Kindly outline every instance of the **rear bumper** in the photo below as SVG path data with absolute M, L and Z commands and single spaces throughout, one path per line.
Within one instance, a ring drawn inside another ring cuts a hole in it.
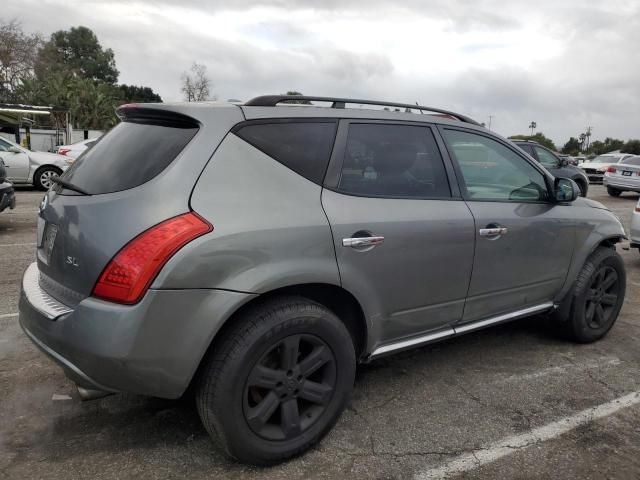
M 605 176 L 603 182 L 604 186 L 608 186 L 614 188 L 627 191 L 631 191 L 640 192 L 640 180 L 624 180 L 620 178 L 616 177 L 609 177 Z
M 121 391 L 166 398 L 177 398 L 183 394 L 192 378 L 214 335 L 231 313 L 254 295 L 216 290 L 149 290 L 141 302 L 131 306 L 119 305 L 89 297 L 82 301 L 73 309 L 63 306 L 67 311 L 60 313 L 53 310 L 51 304 L 60 308 L 61 304 L 44 292 L 33 278 L 39 276 L 36 264 L 32 264 L 25 273 L 19 306 L 19 321 L 26 334 L 34 343 L 64 369 L 68 377 L 83 387 L 111 392 Z
M 12 183 L 6 182 L 0 184 L 0 213 L 7 208 L 11 209 L 15 208 L 15 194 Z

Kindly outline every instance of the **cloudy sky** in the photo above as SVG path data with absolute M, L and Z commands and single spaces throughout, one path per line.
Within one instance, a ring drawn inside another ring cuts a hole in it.
M 492 114 L 492 128 L 504 135 L 526 133 L 528 124 L 535 119 L 540 130 L 560 144 L 592 125 L 595 138 L 614 137 L 640 137 L 640 1 L 596 0 L 395 0 L 265 0 L 261 1 L 171 0 L 23 0 L 4 3 L 0 16 L 21 20 L 24 29 L 49 35 L 53 31 L 82 24 L 94 30 L 103 46 L 113 48 L 122 83 L 152 86 L 166 101 L 180 100 L 180 76 L 195 60 L 207 66 L 218 99 L 248 99 L 256 95 L 297 90 L 307 94 L 382 99 L 435 106 L 456 110 L 487 123 Z

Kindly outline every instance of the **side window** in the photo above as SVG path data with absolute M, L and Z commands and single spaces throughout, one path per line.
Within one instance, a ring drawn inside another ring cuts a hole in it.
M 550 152 L 545 149 L 536 146 L 535 149 L 539 160 L 541 164 L 547 168 L 558 168 L 559 162 L 557 158 Z
M 0 152 L 6 152 L 11 145 L 0 138 Z
M 258 123 L 246 125 L 233 132 L 244 140 L 297 173 L 318 184 L 322 184 L 333 145 L 337 126 L 337 122 L 291 122 Z
M 510 149 L 498 142 L 487 137 L 467 132 L 445 129 L 444 136 L 451 153 L 459 165 L 469 197 L 474 200 L 514 201 L 514 202 L 547 200 L 549 196 L 544 176 L 523 158 Z
M 520 148 L 526 152 L 528 154 L 535 158 L 534 154 L 533 149 L 530 145 L 524 144 L 517 144 L 519 148 Z
M 432 132 L 429 127 L 383 124 L 350 124 L 340 180 L 337 189 L 345 193 L 367 196 L 437 198 L 449 198 L 451 194 L 443 161 Z

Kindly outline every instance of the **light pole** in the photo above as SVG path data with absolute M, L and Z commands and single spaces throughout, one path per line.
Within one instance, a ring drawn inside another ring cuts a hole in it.
M 489 115 L 488 118 L 489 118 L 488 129 L 491 130 L 492 121 L 493 115 Z
M 534 134 L 534 130 L 536 129 L 537 125 L 538 124 L 534 121 L 532 121 L 529 126 L 529 127 L 531 130 L 531 136 L 535 135 Z

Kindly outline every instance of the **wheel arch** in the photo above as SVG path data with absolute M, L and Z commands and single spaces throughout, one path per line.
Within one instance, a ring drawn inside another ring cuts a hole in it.
M 366 354 L 370 331 L 363 308 L 360 303 L 353 294 L 340 286 L 326 283 L 309 283 L 285 286 L 271 290 L 254 297 L 237 307 L 224 321 L 214 334 L 206 350 L 200 359 L 198 366 L 189 384 L 188 390 L 192 388 L 210 352 L 215 349 L 217 344 L 225 339 L 227 332 L 231 331 L 234 325 L 234 320 L 249 310 L 261 304 L 280 297 L 289 296 L 303 297 L 320 304 L 332 311 L 345 325 L 350 334 L 356 353 L 357 358 L 362 358 Z

